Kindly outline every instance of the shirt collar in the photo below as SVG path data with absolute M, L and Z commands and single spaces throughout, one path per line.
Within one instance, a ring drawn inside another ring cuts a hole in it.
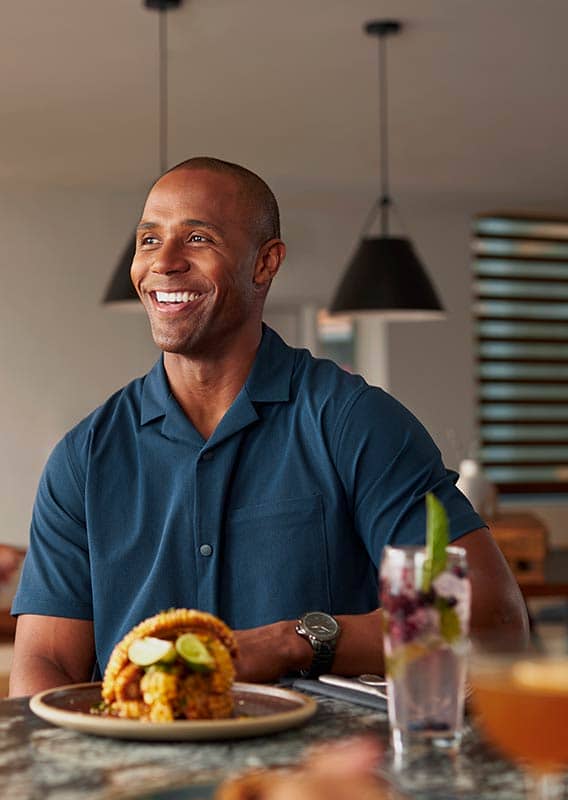
M 295 355 L 294 350 L 284 343 L 278 334 L 263 323 L 263 336 L 253 365 L 245 384 L 246 389 L 251 401 L 268 402 L 284 402 L 289 400 L 290 394 L 290 383 L 294 365 Z
M 168 401 L 171 395 L 171 392 L 163 363 L 163 354 L 153 367 L 151 371 L 145 376 L 142 390 L 140 420 L 142 425 L 147 423 L 166 414 Z
M 295 356 L 293 349 L 286 345 L 279 335 L 263 323 L 263 335 L 254 363 L 245 384 L 246 393 L 251 401 L 264 402 L 287 402 L 290 396 L 290 385 Z M 144 379 L 141 402 L 141 424 L 143 425 L 155 419 L 166 415 L 171 396 L 171 392 L 165 371 L 162 355 Z

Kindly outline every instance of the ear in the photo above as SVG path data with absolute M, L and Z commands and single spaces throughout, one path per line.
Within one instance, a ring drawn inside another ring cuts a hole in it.
M 286 247 L 283 241 L 275 238 L 268 241 L 263 244 L 258 252 L 253 278 L 253 282 L 257 287 L 269 286 L 272 280 L 276 275 L 286 255 Z

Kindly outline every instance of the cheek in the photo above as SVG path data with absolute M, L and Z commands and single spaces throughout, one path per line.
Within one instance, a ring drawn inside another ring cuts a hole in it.
M 136 285 L 142 277 L 144 270 L 142 262 L 139 258 L 135 257 L 131 265 L 130 272 L 130 277 L 133 284 Z

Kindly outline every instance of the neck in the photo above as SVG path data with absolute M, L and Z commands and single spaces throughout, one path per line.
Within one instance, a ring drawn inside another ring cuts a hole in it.
M 251 335 L 238 341 L 238 347 L 232 346 L 229 351 L 222 351 L 206 357 L 186 355 L 166 352 L 164 356 L 164 366 L 173 395 L 198 432 L 206 439 L 210 437 L 242 388 L 253 365 L 261 338 L 260 327 L 255 335 Z

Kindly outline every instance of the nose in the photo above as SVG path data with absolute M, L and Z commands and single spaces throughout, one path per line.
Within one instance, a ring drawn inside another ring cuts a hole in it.
M 154 257 L 151 264 L 151 271 L 158 274 L 168 274 L 172 273 L 185 272 L 190 269 L 190 265 L 184 250 L 183 243 L 172 237 L 171 239 L 165 239 L 160 247 L 154 253 Z

